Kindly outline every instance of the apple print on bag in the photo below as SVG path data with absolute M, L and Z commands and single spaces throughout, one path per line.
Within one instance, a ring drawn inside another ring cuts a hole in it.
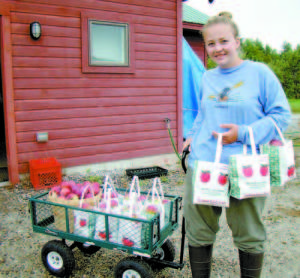
M 289 167 L 288 168 L 287 174 L 289 178 L 290 177 L 294 176 L 295 172 L 295 166 L 293 165 Z
M 105 231 L 102 231 L 98 232 L 99 239 L 100 238 L 104 240 L 106 240 L 106 232 Z M 109 234 L 109 238 L 112 238 L 112 236 L 110 232 Z
M 267 176 L 269 169 L 268 165 L 261 165 L 260 170 L 260 174 L 263 176 Z
M 201 182 L 206 183 L 210 181 L 210 171 L 202 171 L 201 173 L 201 177 L 200 175 Z
M 124 237 L 122 240 L 123 245 L 130 247 L 134 246 L 134 241 L 130 240 L 132 239 L 126 238 Z
M 85 219 L 80 219 L 80 222 L 79 223 L 80 227 L 85 227 L 87 224 L 87 220 Z
M 252 169 L 251 165 L 246 165 L 248 166 L 243 166 L 243 173 L 245 177 L 249 178 L 253 176 L 253 167 Z
M 228 177 L 226 176 L 228 175 L 224 174 L 221 173 L 218 178 L 218 181 L 221 186 L 224 186 L 227 182 Z

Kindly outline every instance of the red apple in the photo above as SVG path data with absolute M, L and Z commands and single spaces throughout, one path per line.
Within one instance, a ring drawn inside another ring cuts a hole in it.
M 61 187 L 59 186 L 55 186 L 51 188 L 51 193 L 55 192 L 58 196 L 59 195 L 61 190 Z
M 282 141 L 276 139 L 272 139 L 274 140 L 271 140 L 269 144 L 273 146 L 282 146 L 283 145 Z
M 98 195 L 100 191 L 100 184 L 96 182 L 95 181 L 92 185 L 94 192 L 95 195 Z
M 200 178 L 201 178 L 201 182 L 205 183 L 209 182 L 210 178 L 210 171 L 202 171 Z
M 251 166 L 244 166 L 243 169 L 243 173 L 245 177 L 252 177 L 253 173 L 253 170 Z
M 261 165 L 260 170 L 261 175 L 263 176 L 267 176 L 269 169 L 268 165 Z
M 227 175 L 223 174 L 220 174 L 218 178 L 218 181 L 220 185 L 224 186 L 227 182 Z
M 78 198 L 80 198 L 82 193 L 80 186 L 77 185 L 79 184 L 76 184 L 72 186 L 72 192 L 78 196 Z
M 71 182 L 70 184 L 72 192 L 75 193 L 77 192 L 75 191 L 77 191 L 79 187 L 75 182 Z
M 70 186 L 69 181 L 64 181 L 62 182 L 61 183 L 61 187 L 71 187 L 71 184 Z
M 65 197 L 69 194 L 71 193 L 71 188 L 67 187 L 63 187 L 60 192 L 60 195 Z
M 93 198 L 93 194 L 89 192 L 90 193 L 86 193 L 84 197 L 82 198 L 87 199 Z

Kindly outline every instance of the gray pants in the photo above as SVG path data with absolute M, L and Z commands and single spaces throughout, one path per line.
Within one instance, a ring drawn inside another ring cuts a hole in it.
M 232 232 L 234 243 L 239 250 L 250 253 L 260 253 L 264 252 L 264 243 L 266 239 L 266 231 L 262 219 L 262 215 L 266 199 L 266 197 L 251 198 L 240 200 L 230 197 L 230 207 L 226 209 L 226 217 L 228 225 Z M 213 244 L 216 238 L 216 235 L 219 230 L 219 219 L 223 208 L 206 205 L 194 205 L 193 200 L 192 177 L 193 171 L 188 169 L 186 177 L 184 201 L 184 215 L 186 222 L 186 233 L 190 246 L 196 247 Z

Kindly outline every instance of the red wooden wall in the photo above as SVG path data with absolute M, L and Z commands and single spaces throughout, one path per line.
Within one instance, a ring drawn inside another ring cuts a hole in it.
M 206 64 L 206 60 L 205 49 L 203 41 L 196 38 L 192 39 L 188 38 L 187 40 L 190 45 L 195 52 L 200 58 L 202 61 L 202 62 Z
M 184 36 L 186 40 L 194 51 L 200 58 L 204 64 L 205 65 L 206 65 L 207 55 L 206 55 L 204 42 L 202 38 L 202 37 L 197 34 L 193 34 L 187 33 L 188 34 L 184 34 Z
M 150 1 L 130 0 L 91 1 L 73 0 L 23 0 L 21 1 L 12 1 L 11 20 L 12 59 L 16 128 L 17 154 L 20 173 L 28 172 L 28 161 L 34 158 L 55 157 L 66 167 L 153 155 L 171 153 L 172 149 L 164 121 L 166 117 L 171 119 L 172 131 L 176 141 L 178 120 L 177 115 L 178 98 L 177 81 L 177 0 L 154 0 Z M 135 72 L 130 74 L 82 73 L 81 57 L 82 53 L 81 34 L 81 20 L 80 15 L 82 11 L 91 11 L 113 17 L 119 13 L 130 17 L 135 31 Z M 36 42 L 29 37 L 29 24 L 34 21 L 39 21 L 42 26 L 42 37 Z M 49 133 L 49 141 L 45 143 L 37 143 L 35 137 L 38 131 L 45 131 Z

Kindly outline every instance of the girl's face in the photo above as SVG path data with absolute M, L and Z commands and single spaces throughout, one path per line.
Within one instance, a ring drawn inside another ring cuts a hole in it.
M 242 60 L 240 58 L 238 54 L 238 49 L 240 45 L 240 41 L 239 38 L 235 38 L 232 27 L 228 24 L 222 23 L 217 23 L 208 27 L 204 35 L 206 49 L 210 58 L 222 68 L 230 68 L 236 66 L 240 64 Z

